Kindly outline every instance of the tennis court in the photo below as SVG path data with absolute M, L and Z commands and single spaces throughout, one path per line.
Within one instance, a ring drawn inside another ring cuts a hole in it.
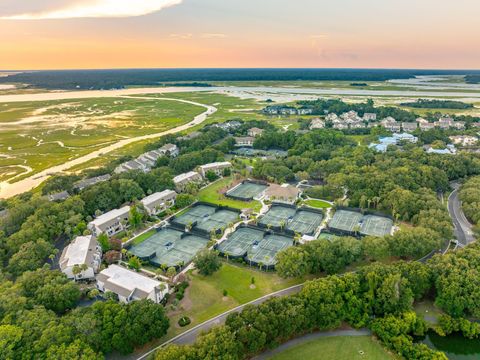
M 247 255 L 246 260 L 257 265 L 261 264 L 268 267 L 273 267 L 276 263 L 276 255 L 281 251 L 293 245 L 293 240 L 287 237 L 278 235 L 267 235 L 264 239 L 257 244 L 252 246 Z
M 250 248 L 256 244 L 260 243 L 264 237 L 264 233 L 263 231 L 250 228 L 240 228 L 228 237 L 229 238 L 221 243 L 216 249 L 221 253 L 233 257 L 238 258 L 246 256 Z
M 391 230 L 393 226 L 393 222 L 391 219 L 384 217 L 372 215 L 365 215 L 362 220 L 360 232 L 362 235 L 382 237 L 390 234 Z
M 244 201 L 250 201 L 262 193 L 269 186 L 257 183 L 246 181 L 227 191 L 226 196 L 232 198 Z
M 195 223 L 204 220 L 216 212 L 216 208 L 211 206 L 205 205 L 197 205 L 192 208 L 185 213 L 181 215 L 174 219 L 174 222 L 182 225 L 187 226 Z
M 169 228 L 159 231 L 140 244 L 132 247 L 129 251 L 134 255 L 145 261 L 149 261 L 154 265 L 159 267 L 164 264 L 169 267 L 181 264 L 186 264 L 190 262 L 198 251 L 206 247 L 208 239 L 192 235 L 186 235 L 181 231 Z
M 286 207 L 282 206 L 272 206 L 268 212 L 259 220 L 259 224 L 260 224 L 266 227 L 270 226 L 276 228 L 278 228 L 286 225 L 289 219 L 293 218 L 296 212 L 295 208 Z
M 291 221 L 290 221 L 286 229 L 304 235 L 313 235 L 318 227 L 320 226 L 323 219 L 323 217 L 321 213 L 314 212 L 306 210 L 298 210 Z
M 360 222 L 363 216 L 361 213 L 352 211 L 343 210 L 339 210 L 335 212 L 335 213 L 332 219 L 329 224 L 329 228 L 333 230 L 337 230 L 345 232 L 353 233 Z
M 233 211 L 225 210 L 219 210 L 210 216 L 203 219 L 198 222 L 196 228 L 204 231 L 209 233 L 215 230 L 225 229 L 230 223 L 234 223 L 239 219 L 239 214 Z

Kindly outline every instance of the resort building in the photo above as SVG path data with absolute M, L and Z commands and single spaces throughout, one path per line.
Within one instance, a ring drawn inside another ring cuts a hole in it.
M 259 128 L 258 128 L 255 127 L 248 130 L 248 136 L 252 137 L 256 137 L 261 136 L 264 130 Z
M 100 176 L 82 180 L 79 181 L 74 184 L 74 189 L 75 189 L 79 191 L 85 190 L 84 189 L 99 183 L 107 181 L 111 178 L 110 174 Z
M 371 121 L 376 121 L 377 117 L 378 116 L 374 113 L 365 113 L 363 117 L 363 120 L 366 121 L 370 122 Z
M 141 202 L 149 215 L 157 215 L 161 213 L 174 205 L 177 194 L 175 191 L 169 190 L 164 191 L 155 193 L 141 200 Z
M 415 122 L 404 122 L 403 121 L 402 126 L 403 131 L 408 133 L 416 131 L 418 127 L 418 124 Z
M 118 265 L 110 265 L 108 268 L 100 272 L 97 276 L 97 288 L 103 292 L 112 292 L 118 295 L 119 301 L 125 303 L 129 303 L 136 300 L 142 300 L 146 299 L 151 300 L 156 303 L 160 303 L 168 292 L 168 283 L 158 281 L 142 275 L 136 272 L 129 270 Z
M 235 137 L 235 146 L 238 147 L 253 147 L 253 142 L 254 144 L 255 138 L 250 136 L 248 137 Z
M 325 123 L 322 119 L 318 118 L 316 118 L 312 120 L 310 124 L 310 129 L 313 130 L 317 129 L 321 129 L 325 128 Z
M 282 185 L 272 184 L 265 190 L 265 199 L 269 201 L 273 201 L 278 202 L 289 204 L 295 204 L 299 197 L 301 193 L 299 189 L 293 186 L 286 184 Z
M 59 265 L 60 269 L 68 278 L 77 280 L 82 279 L 90 279 L 94 278 L 100 267 L 102 259 L 102 253 L 101 248 L 98 244 L 94 236 L 90 235 L 88 236 L 80 236 L 75 238 L 68 246 L 64 248 L 59 261 Z
M 201 183 L 202 179 L 201 175 L 197 172 L 192 171 L 187 173 L 181 174 L 173 178 L 173 181 L 175 185 L 176 191 L 180 192 L 184 190 L 186 185 L 190 183 Z
M 228 168 L 232 168 L 232 164 L 229 162 L 215 162 L 217 163 L 212 163 L 200 166 L 199 168 L 199 172 L 203 178 L 204 177 L 205 177 L 208 172 L 210 171 L 215 173 L 216 175 L 221 176 L 223 175 L 223 171 Z
M 105 233 L 110 237 L 122 231 L 128 227 L 128 223 L 130 210 L 130 206 L 126 206 L 120 209 L 115 209 L 100 216 L 95 219 L 88 224 L 88 228 L 94 236 L 98 237 L 100 234 Z

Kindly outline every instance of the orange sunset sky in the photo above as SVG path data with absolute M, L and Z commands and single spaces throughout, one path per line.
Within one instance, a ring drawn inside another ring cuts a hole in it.
M 476 69 L 480 68 L 480 2 L 475 0 L 271 0 L 10 0 L 0 0 L 0 69 L 131 68 L 158 67 L 342 67 Z

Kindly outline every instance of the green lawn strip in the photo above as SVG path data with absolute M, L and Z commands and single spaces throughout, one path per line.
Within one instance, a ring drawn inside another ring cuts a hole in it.
M 253 201 L 247 202 L 231 199 L 228 198 L 221 194 L 220 195 L 220 191 L 230 185 L 233 181 L 233 177 L 228 177 L 218 181 L 203 189 L 199 192 L 198 197 L 199 201 L 211 203 L 219 205 L 228 206 L 240 210 L 250 208 L 257 212 L 261 209 L 261 203 L 257 201 Z
M 316 208 L 325 209 L 323 208 L 328 208 L 332 207 L 332 205 L 324 201 L 315 199 L 308 199 L 310 200 L 305 200 L 305 205 Z
M 380 344 L 369 336 L 338 336 L 334 337 L 327 337 L 297 345 L 281 353 L 271 357 L 272 360 L 306 359 L 311 360 L 362 360 L 360 359 L 377 360 L 396 359 L 393 355 L 389 354 Z
M 152 229 L 135 238 L 131 244 L 132 245 L 137 245 L 141 243 L 156 233 L 156 229 Z
M 307 279 L 283 279 L 274 273 L 261 272 L 253 268 L 225 262 L 220 270 L 211 276 L 207 277 L 191 272 L 188 274 L 191 280 L 185 299 L 180 303 L 179 308 L 174 314 L 170 314 L 171 324 L 170 328 L 166 336 L 161 341 L 165 341 L 199 324 L 238 306 L 244 304 L 268 294 L 302 283 Z M 185 315 L 191 318 L 192 322 L 188 327 L 180 328 L 177 323 L 179 319 Z M 255 280 L 254 286 L 251 286 L 252 276 Z M 223 296 L 223 290 L 227 290 L 227 297 Z

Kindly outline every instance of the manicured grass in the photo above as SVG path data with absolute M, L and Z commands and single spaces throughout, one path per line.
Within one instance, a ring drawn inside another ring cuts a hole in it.
M 157 230 L 152 229 L 147 232 L 135 238 L 131 244 L 132 245 L 137 245 L 141 243 L 150 237 L 157 232 L 155 231 Z
M 329 337 L 323 338 L 295 346 L 270 358 L 273 360 L 288 360 L 292 359 L 319 360 L 378 360 L 395 359 L 395 357 L 387 352 L 380 344 L 368 336 L 340 336 L 336 337 Z
M 234 182 L 232 177 L 228 177 L 218 181 L 203 189 L 199 192 L 198 196 L 198 200 L 203 202 L 207 202 L 220 205 L 227 206 L 240 210 L 250 208 L 258 212 L 261 208 L 261 203 L 257 201 L 246 202 L 232 199 L 226 197 L 219 192 Z
M 333 206 L 324 201 L 315 199 L 309 199 L 304 202 L 305 204 L 306 205 L 311 207 L 323 209 L 332 207 Z
M 191 272 L 189 274 L 191 281 L 184 300 L 180 303 L 179 308 L 183 308 L 183 311 L 177 311 L 171 317 L 171 323 L 175 325 L 182 316 L 187 316 L 192 319 L 192 323 L 188 327 L 180 328 L 173 325 L 170 328 L 166 338 L 161 340 L 165 340 L 174 336 L 217 315 L 236 307 L 276 291 L 304 282 L 307 279 L 283 279 L 274 273 L 268 273 L 259 271 L 254 268 L 224 262 L 220 270 L 212 275 L 207 277 Z M 254 286 L 250 286 L 252 277 L 255 279 Z M 222 296 L 225 289 L 228 293 L 227 297 Z

